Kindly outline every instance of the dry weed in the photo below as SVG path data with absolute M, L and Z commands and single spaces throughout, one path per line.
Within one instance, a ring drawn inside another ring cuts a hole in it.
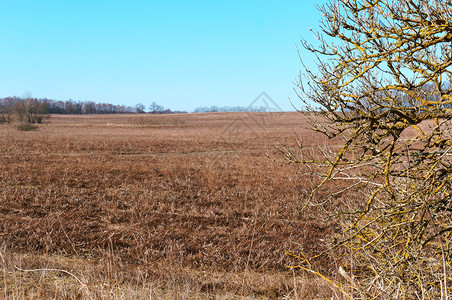
M 0 223 L 0 239 L 5 247 L 2 253 L 2 294 L 11 298 L 40 298 L 53 297 L 69 299 L 100 298 L 104 299 L 179 298 L 231 299 L 236 297 L 291 298 L 329 297 L 335 294 L 328 286 L 315 280 L 296 277 L 294 282 L 292 271 L 284 269 L 290 260 L 283 250 L 310 252 L 322 247 L 322 240 L 334 229 L 334 225 L 321 222 L 314 213 L 310 215 L 298 215 L 300 198 L 311 183 L 300 179 L 295 166 L 279 164 L 268 158 L 276 155 L 275 146 L 284 141 L 295 142 L 294 129 L 303 134 L 308 121 L 296 113 L 276 114 L 270 117 L 263 113 L 222 114 L 158 116 L 158 126 L 141 126 L 148 121 L 132 115 L 76 116 L 52 116 L 52 121 L 35 132 L 20 133 L 10 126 L 0 126 Z M 265 122 L 249 131 L 243 129 L 237 139 L 222 138 L 223 130 L 238 117 L 248 120 L 265 118 Z M 19 269 L 61 269 L 74 275 L 59 271 L 44 271 L 24 272 Z M 310 133 L 305 142 L 315 142 L 317 138 Z M 325 269 L 331 269 L 328 261 L 319 263 Z

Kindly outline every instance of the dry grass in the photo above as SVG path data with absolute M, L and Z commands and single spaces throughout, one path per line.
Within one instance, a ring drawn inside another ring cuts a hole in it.
M 74 116 L 53 115 L 50 123 L 33 132 L 19 132 L 12 126 L 0 124 L 0 240 L 3 247 L 1 254 L 0 289 L 4 297 L 15 299 L 23 298 L 106 299 L 178 299 L 201 298 L 209 299 L 266 298 L 306 299 L 331 297 L 336 294 L 327 284 L 284 269 L 291 262 L 283 250 L 311 252 L 322 246 L 322 239 L 332 231 L 331 225 L 320 223 L 315 214 L 301 215 L 297 212 L 305 189 L 311 184 L 296 175 L 296 166 L 279 164 L 266 157 L 276 157 L 275 147 L 282 142 L 295 144 L 294 131 L 305 136 L 305 144 L 319 143 L 319 138 L 306 130 L 307 120 L 298 113 L 209 113 L 211 114 L 158 116 L 112 115 Z M 72 274 L 56 271 L 21 272 L 16 266 L 22 269 L 60 269 Z M 322 267 L 331 268 L 327 261 Z

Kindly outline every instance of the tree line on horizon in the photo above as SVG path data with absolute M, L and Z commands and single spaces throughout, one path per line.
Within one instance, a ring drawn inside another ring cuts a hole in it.
M 162 114 L 187 113 L 187 111 L 175 111 L 165 108 L 155 102 L 151 103 L 147 112 L 145 105 L 139 103 L 134 106 L 121 105 L 117 105 L 109 103 L 97 103 L 93 101 L 76 101 L 71 99 L 64 101 L 45 98 L 27 98 L 15 96 L 11 97 L 0 98 L 0 122 L 10 122 L 13 115 L 20 115 L 21 122 L 26 114 L 29 117 L 34 115 L 39 116 L 36 120 L 29 120 L 29 123 L 41 123 L 45 115 L 50 114 L 120 114 L 133 113 L 139 114 L 143 113 Z M 204 107 L 198 107 L 193 110 L 193 113 L 220 112 L 263 112 L 267 111 L 266 107 L 221 106 L 206 106 Z
M 43 109 L 49 114 L 110 114 L 133 113 L 145 112 L 141 110 L 142 104 L 137 104 L 136 106 L 118 105 L 107 103 L 97 103 L 93 101 L 75 101 L 71 99 L 66 101 L 49 99 L 47 98 L 39 98 L 6 97 L 4 98 L 0 98 L 0 113 L 4 113 L 8 112 L 13 113 L 19 105 L 29 102 L 37 102 L 41 104 Z M 161 113 L 172 113 L 172 111 L 167 109 L 162 109 Z
M 242 106 L 221 106 L 223 107 L 215 106 L 206 106 L 202 107 L 197 107 L 193 112 L 193 113 L 197 113 L 218 112 L 268 112 L 267 108 L 263 106 L 257 107 L 250 106 L 246 107 Z
M 140 103 L 134 106 L 121 105 L 117 105 L 109 103 L 97 103 L 93 101 L 75 101 L 71 99 L 66 101 L 43 98 L 24 98 L 15 96 L 11 97 L 0 98 L 0 123 L 10 123 L 13 115 L 17 115 L 20 122 L 35 123 L 41 123 L 45 116 L 51 114 L 115 114 L 146 113 L 146 107 Z M 153 102 L 149 108 L 150 113 L 166 114 L 181 113 L 186 113 L 182 111 L 173 111 Z M 36 120 L 32 116 L 38 116 Z M 31 118 L 27 120 L 24 119 Z

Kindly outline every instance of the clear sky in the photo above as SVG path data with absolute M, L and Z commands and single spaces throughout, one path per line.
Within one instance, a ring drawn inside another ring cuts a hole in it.
M 301 69 L 296 47 L 301 36 L 311 39 L 312 34 L 307 27 L 317 28 L 321 17 L 314 4 L 326 1 L 285 1 L 209 1 L 205 0 L 181 1 L 125 0 L 121 1 L 49 0 L 0 0 L 0 97 L 30 95 L 39 98 L 85 100 L 131 105 L 142 103 L 148 107 L 153 100 L 166 108 L 191 111 L 198 106 L 248 106 L 263 90 L 284 110 L 292 110 L 288 97 L 296 101 L 293 82 Z

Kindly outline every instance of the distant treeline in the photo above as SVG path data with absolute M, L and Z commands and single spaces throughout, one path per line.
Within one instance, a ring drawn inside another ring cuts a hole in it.
M 25 105 L 26 104 L 34 103 L 35 107 L 39 102 L 39 110 L 48 114 L 114 114 L 137 113 L 145 113 L 145 106 L 140 103 L 135 106 L 117 105 L 106 103 L 96 103 L 92 101 L 80 101 L 68 100 L 66 101 L 43 98 L 40 99 L 36 98 L 7 97 L 3 98 L 0 98 L 0 114 L 14 113 L 17 108 Z M 163 106 L 157 105 L 158 110 L 154 109 L 156 105 L 154 102 L 150 107 L 151 113 L 167 114 L 178 113 L 184 113 L 179 111 L 172 111 L 169 109 L 165 109 Z
M 225 106 L 221 107 L 215 106 L 211 106 L 209 107 L 200 107 L 196 108 L 193 112 L 196 113 L 217 112 L 266 112 L 267 108 L 262 106 L 260 107 L 253 107 L 233 106 Z
M 56 100 L 45 98 L 38 98 L 6 97 L 0 99 L 0 122 L 7 120 L 11 120 L 11 114 L 25 115 L 27 113 L 30 115 L 37 114 L 41 116 L 48 114 L 118 114 L 135 113 L 137 114 L 146 113 L 146 107 L 140 103 L 134 106 L 118 105 L 107 103 L 96 103 L 92 101 Z M 262 106 L 258 107 L 228 106 L 213 106 L 207 107 L 197 107 L 192 113 L 221 112 L 266 112 L 267 108 Z M 148 109 L 148 113 L 155 114 L 163 114 L 186 113 L 186 111 L 173 111 L 162 106 L 152 101 Z

